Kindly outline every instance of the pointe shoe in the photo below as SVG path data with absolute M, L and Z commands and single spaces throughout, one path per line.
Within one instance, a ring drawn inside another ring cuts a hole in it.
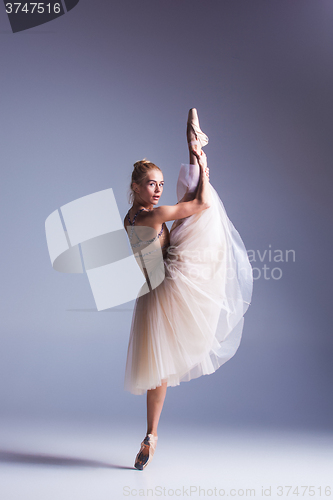
M 151 434 L 147 434 L 145 438 L 141 443 L 141 447 L 136 457 L 134 467 L 139 470 L 143 470 L 149 463 L 152 459 L 155 451 L 158 437 Z
M 189 149 L 195 153 L 200 154 L 201 148 L 208 144 L 208 139 L 207 135 L 202 132 L 200 128 L 198 116 L 196 108 L 191 108 L 189 111 L 187 125 L 187 140 L 189 145 Z

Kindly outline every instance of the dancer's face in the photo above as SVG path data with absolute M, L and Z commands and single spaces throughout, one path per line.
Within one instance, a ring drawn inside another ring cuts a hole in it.
M 134 188 L 136 192 L 136 197 L 138 201 L 145 205 L 157 205 L 158 202 L 163 190 L 164 181 L 162 172 L 156 169 L 151 169 L 153 170 L 148 171 L 147 175 L 140 185 L 135 184 Z

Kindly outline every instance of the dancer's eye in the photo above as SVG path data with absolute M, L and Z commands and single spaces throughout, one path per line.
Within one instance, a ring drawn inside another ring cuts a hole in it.
M 153 182 L 149 183 L 150 186 L 154 186 L 155 184 L 155 182 Z M 159 186 L 159 187 L 163 187 L 164 185 L 164 183 L 160 183 Z

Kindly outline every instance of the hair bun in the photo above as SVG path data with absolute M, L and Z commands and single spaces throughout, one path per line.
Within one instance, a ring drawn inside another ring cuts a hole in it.
M 151 163 L 150 161 L 145 158 L 144 159 L 137 162 L 133 165 L 135 169 L 136 168 L 140 168 L 143 165 Z

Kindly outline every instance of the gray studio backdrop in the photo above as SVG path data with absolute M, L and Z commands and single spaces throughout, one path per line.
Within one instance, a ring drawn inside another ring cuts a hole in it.
M 235 357 L 213 374 L 169 389 L 161 421 L 248 425 L 326 429 L 332 427 L 332 347 L 331 304 L 332 208 L 331 201 L 332 171 L 333 5 L 331 0 L 212 0 L 206 1 L 126 0 L 111 2 L 81 0 L 75 9 L 53 22 L 12 35 L 5 12 L 0 5 L 1 103 L 1 310 L 0 393 L 2 418 L 41 419 L 69 419 L 117 422 L 145 419 L 145 398 L 131 395 L 122 389 L 133 302 L 102 312 L 97 312 L 86 275 L 60 274 L 52 269 L 46 245 L 44 221 L 52 211 L 77 198 L 112 187 L 122 216 L 128 211 L 127 192 L 133 163 L 145 156 L 163 169 L 165 182 L 162 204 L 176 204 L 176 182 L 181 162 L 187 162 L 185 131 L 188 108 L 197 107 L 201 125 L 211 140 L 206 149 L 210 170 L 210 178 L 250 253 L 255 273 L 253 300 L 245 319 L 242 343 Z

